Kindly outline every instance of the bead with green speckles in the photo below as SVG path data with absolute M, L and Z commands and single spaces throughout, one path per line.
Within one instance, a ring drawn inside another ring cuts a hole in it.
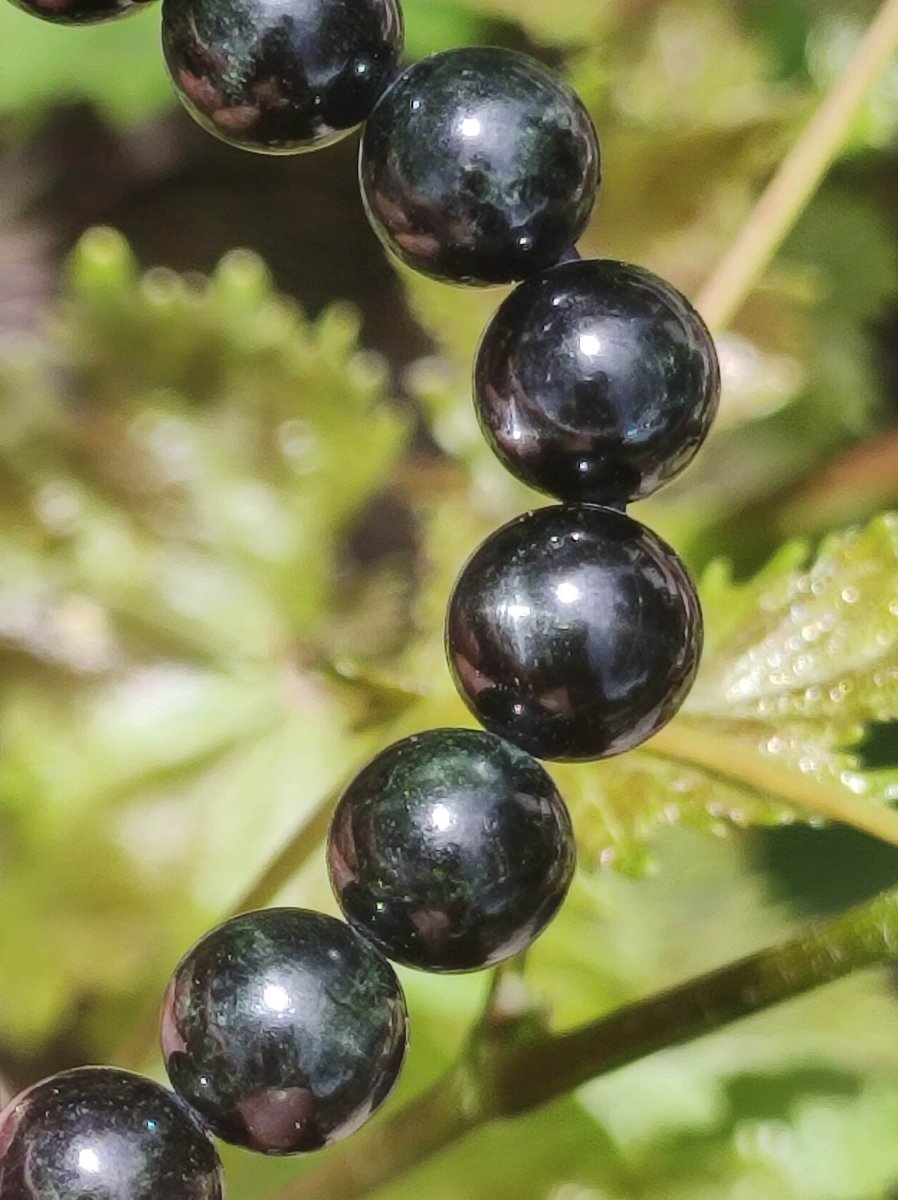
M 10 1200 L 223 1200 L 223 1186 L 217 1153 L 203 1126 L 181 1100 L 151 1079 L 113 1068 L 86 1067 L 60 1073 L 36 1084 L 12 1100 L 0 1116 L 0 1198 Z
M 528 56 L 500 48 L 468 47 L 433 55 L 410 66 L 381 98 L 364 128 L 360 156 L 360 177 L 364 202 L 373 227 L 385 245 L 407 265 L 436 279 L 468 285 L 500 284 L 524 278 L 560 260 L 581 235 L 592 212 L 600 177 L 600 149 L 588 112 L 572 90 L 549 69 Z
M 162 1044 L 167 1070 L 175 1088 L 222 1139 L 266 1154 L 281 1155 L 317 1149 L 345 1137 L 363 1124 L 385 1098 L 399 1074 L 406 1046 L 406 1006 L 395 972 L 359 933 L 333 917 L 300 909 L 280 908 L 242 914 L 210 932 L 182 959 L 170 983 L 163 1008 Z
M 546 770 L 529 755 L 488 732 L 461 729 L 436 729 L 407 738 L 382 751 L 350 784 L 337 806 L 329 836 L 328 857 L 332 885 L 345 914 L 384 954 L 407 965 L 431 971 L 458 972 L 488 967 L 525 949 L 555 915 L 569 887 L 575 863 L 575 847 L 568 811 Z

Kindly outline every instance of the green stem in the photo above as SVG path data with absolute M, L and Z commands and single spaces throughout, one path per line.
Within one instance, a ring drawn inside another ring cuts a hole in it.
M 345 784 L 324 796 L 313 811 L 263 869 L 259 876 L 250 883 L 225 918 L 269 905 L 305 862 L 309 860 L 326 838 L 333 809 L 344 788 Z
M 282 1192 L 277 1200 L 362 1200 L 380 1190 L 420 1163 L 489 1121 L 520 1115 L 545 1104 L 592 1079 L 660 1050 L 721 1028 L 738 1019 L 759 1012 L 859 969 L 898 958 L 898 892 L 897 888 L 845 914 L 812 927 L 792 939 L 563 1034 L 522 1039 L 513 1028 L 500 1029 L 494 1042 L 476 1040 L 467 1056 L 432 1089 L 340 1146 L 316 1169 Z
M 844 144 L 852 124 L 878 78 L 898 48 L 898 0 L 884 0 L 843 75 L 814 114 L 799 140 L 791 149 L 737 237 L 696 300 L 696 306 L 713 330 L 725 328 L 732 320 L 819 185 Z
M 575 1030 L 520 1048 L 500 1065 L 497 1089 L 503 1115 L 515 1114 L 543 1104 L 592 1079 L 665 1048 L 683 1043 L 795 997 L 860 969 L 898 959 L 898 887 L 842 915 L 807 929 L 796 937 L 625 1008 Z
M 269 905 L 281 890 L 295 875 L 325 841 L 334 807 L 358 769 L 370 747 L 366 745 L 346 764 L 347 773 L 338 785 L 320 799 L 313 810 L 283 846 L 248 885 L 243 893 L 223 919 L 236 914 Z M 419 727 L 413 723 L 409 728 L 410 712 L 404 710 L 398 717 L 380 731 L 382 744 L 387 744 Z M 428 705 L 424 703 L 415 706 L 412 720 L 427 723 Z
M 318 1168 L 282 1192 L 277 1200 L 356 1200 L 372 1193 L 383 1185 L 398 1178 L 496 1115 L 479 1101 L 480 1087 L 464 1061 L 455 1067 L 432 1088 L 393 1115 L 390 1119 L 354 1136 L 324 1160 Z

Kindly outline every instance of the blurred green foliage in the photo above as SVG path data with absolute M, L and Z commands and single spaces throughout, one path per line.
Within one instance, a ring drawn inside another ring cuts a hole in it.
M 241 897 L 269 861 L 368 755 L 394 737 L 436 723 L 469 723 L 442 664 L 441 629 L 447 592 L 461 562 L 489 529 L 535 501 L 487 453 L 469 406 L 472 349 L 501 293 L 456 291 L 402 275 L 409 306 L 435 349 L 402 373 L 365 349 L 358 314 L 339 302 L 314 320 L 274 290 L 264 264 L 236 249 L 207 280 L 137 267 L 120 235 L 96 229 L 82 239 L 36 340 L 3 344 L 0 361 L 0 1091 L 70 1061 L 115 1056 L 185 947 Z M 638 510 L 702 572 L 709 650 L 689 708 L 656 743 L 614 762 L 556 771 L 575 814 L 584 867 L 562 915 L 529 958 L 528 981 L 555 1024 L 568 1025 L 751 949 L 791 929 L 803 898 L 787 863 L 774 877 L 756 869 L 751 838 L 723 839 L 729 829 L 833 816 L 889 836 L 898 783 L 898 526 L 880 511 L 898 502 L 898 441 L 890 349 L 898 310 L 898 66 L 875 89 L 837 166 L 733 328 L 719 338 L 726 387 L 718 433 L 687 477 Z M 382 1197 L 685 1200 L 884 1200 L 898 1181 L 896 1008 L 889 979 L 869 974 L 598 1082 L 538 1115 L 483 1132 Z M 410 56 L 472 40 L 526 45 L 566 71 L 592 107 L 604 144 L 608 182 L 584 250 L 644 262 L 694 294 L 735 234 L 763 183 L 846 62 L 875 5 L 844 0 L 405 0 Z M 75 31 L 48 27 L 0 6 L 0 140 L 10 151 L 27 145 L 59 102 L 88 99 L 113 123 L 138 129 L 172 106 L 152 11 L 116 26 Z M 399 1103 L 451 1063 L 484 1000 L 484 978 L 431 979 L 405 971 L 415 1040 Z M 305 1167 L 227 1154 L 232 1200 L 263 1198 Z M 333 908 L 317 853 L 282 892 L 287 900 Z M 863 736 L 875 722 L 880 753 L 865 762 Z M 860 852 L 845 892 L 865 887 Z

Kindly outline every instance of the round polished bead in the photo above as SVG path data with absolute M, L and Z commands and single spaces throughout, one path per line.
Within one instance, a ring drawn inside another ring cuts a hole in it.
M 611 261 L 588 260 L 561 264 L 521 284 L 500 307 L 482 338 L 475 366 L 475 405 L 485 436 L 505 466 L 528 485 L 563 499 L 617 503 L 646 497 L 687 467 L 708 434 L 717 409 L 721 379 L 713 339 L 697 312 L 677 290 L 645 269 Z
M 0 1116 L 0 1196 L 7 1200 L 161 1200 L 222 1200 L 223 1188 L 217 1152 L 195 1116 L 170 1092 L 149 1079 L 113 1068 L 85 1067 L 59 1074 L 38 1083 L 14 1099 Z
M 597 137 L 586 110 L 571 89 L 541 64 L 519 53 L 493 48 L 467 48 L 434 55 L 411 66 L 384 95 L 364 129 L 360 160 L 360 178 L 367 211 L 380 238 L 406 264 L 434 278 L 465 284 L 496 284 L 522 278 L 558 261 L 582 233 L 592 209 L 599 180 L 600 161 Z
M 529 754 L 488 733 L 464 729 L 436 729 L 406 738 L 380 753 L 349 785 L 334 813 L 328 845 L 329 868 L 334 891 L 346 917 L 388 957 L 423 970 L 447 972 L 468 971 L 488 967 L 527 948 L 556 913 L 569 887 L 575 864 L 575 845 L 568 812 L 549 775 Z
M 152 0 L 12 0 L 15 6 L 32 15 L 51 23 L 62 25 L 87 25 L 110 21 L 131 15 L 148 7 Z
M 299 909 L 282 908 L 244 914 L 211 931 L 181 961 L 168 988 L 163 1011 L 162 1044 L 168 1074 L 175 1088 L 223 1139 L 267 1154 L 289 1154 L 321 1148 L 357 1130 L 382 1102 L 398 1076 L 406 1045 L 406 1008 L 401 988 L 391 967 L 363 937 L 336 918 Z
M 398 0 L 164 0 L 162 22 L 163 51 L 174 85 L 185 106 L 204 128 L 234 146 L 263 153 L 295 153 L 330 144 L 362 123 L 397 70 L 403 42 L 403 24 Z
M 649 738 L 673 716 L 690 690 L 698 666 L 702 640 L 701 612 L 693 583 L 674 551 L 652 532 L 621 512 L 587 504 L 541 508 L 511 522 L 486 539 L 464 567 L 451 596 L 447 621 L 447 649 L 455 681 L 464 700 L 483 725 L 540 758 L 564 760 L 595 759 L 629 750 Z

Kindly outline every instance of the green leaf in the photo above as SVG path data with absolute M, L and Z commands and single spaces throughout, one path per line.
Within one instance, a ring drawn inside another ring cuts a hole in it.
M 596 0 L 586 5 L 580 0 L 561 0 L 550 10 L 539 0 L 458 0 L 458 6 L 482 14 L 520 25 L 537 41 L 554 46 L 583 44 L 592 40 L 599 41 L 613 17 L 613 5 L 606 0 Z
M 898 815 L 888 805 L 898 797 L 898 769 L 864 770 L 856 750 L 868 723 L 898 720 L 898 517 L 885 515 L 864 528 L 828 537 L 809 564 L 807 547 L 788 545 L 752 581 L 734 584 L 724 564 L 713 565 L 704 577 L 702 595 L 707 624 L 706 650 L 699 678 L 681 714 L 640 751 L 585 769 L 562 768 L 564 786 L 573 803 L 582 843 L 599 862 L 640 866 L 638 847 L 658 829 L 679 821 L 717 831 L 724 819 L 740 825 L 825 817 L 841 821 L 898 844 Z
M 403 5 L 405 20 L 405 55 L 412 60 L 455 46 L 475 45 L 488 40 L 486 36 L 489 26 L 477 6 L 469 6 L 462 0 L 407 0 Z
M 58 27 L 6 4 L 0 7 L 0 43 L 3 47 L 4 63 L 0 78 L 0 112 L 31 121 L 53 103 L 68 101 L 93 102 L 113 124 L 130 125 L 146 120 L 176 102 L 159 51 L 159 7 L 147 5 L 146 10 L 128 19 L 104 25 L 78 28 Z
M 138 995 L 159 993 L 168 970 L 187 944 L 236 899 L 372 744 L 347 684 L 318 668 L 345 651 L 339 622 L 383 631 L 399 603 L 383 582 L 384 567 L 345 569 L 344 533 L 390 478 L 407 437 L 407 421 L 390 400 L 384 363 L 359 347 L 357 314 L 335 305 L 314 322 L 273 290 L 267 270 L 255 256 L 235 251 L 207 281 L 158 271 L 141 276 L 123 239 L 112 230 L 94 230 L 82 240 L 69 264 L 67 294 L 48 322 L 40 352 L 0 364 L 0 723 L 4 733 L 0 769 L 0 1060 L 26 1060 L 69 1027 L 81 1055 L 105 1054 Z M 361 427 L 368 453 L 356 454 Z

